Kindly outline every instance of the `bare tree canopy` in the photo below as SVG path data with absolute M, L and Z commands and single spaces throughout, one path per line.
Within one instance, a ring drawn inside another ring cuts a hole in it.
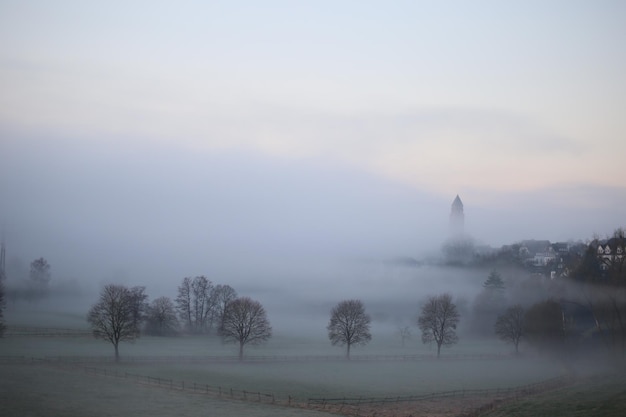
M 259 344 L 269 339 L 272 333 L 272 329 L 268 320 L 263 306 L 258 302 L 246 297 L 242 297 L 234 300 L 227 304 L 224 313 L 220 333 L 224 341 L 230 343 L 239 343 L 239 359 L 243 360 L 243 354 L 244 346 L 248 344 L 253 345 Z
M 223 285 L 219 284 L 214 287 L 213 291 L 212 300 L 214 300 L 214 309 L 211 315 L 211 326 L 216 322 L 218 323 L 218 328 L 221 329 L 223 320 L 224 312 L 226 307 L 229 303 L 237 298 L 237 293 L 231 286 L 227 285 Z
M 28 288 L 29 286 L 28 292 L 31 297 L 37 298 L 47 295 L 49 283 L 51 278 L 50 265 L 45 258 L 41 257 L 31 262 L 30 267 L 29 279 Z
M 31 281 L 35 282 L 42 285 L 47 285 L 50 280 L 51 275 L 50 270 L 50 266 L 45 258 L 42 257 L 31 262 L 30 267 L 30 277 Z
M 515 347 L 516 354 L 520 353 L 518 347 L 524 333 L 524 317 L 525 311 L 521 305 L 516 305 L 509 308 L 497 318 L 495 325 L 495 332 L 498 337 L 505 342 L 512 343 Z
M 154 300 L 153 300 L 147 310 L 146 319 L 146 333 L 159 336 L 170 335 L 176 333 L 178 326 L 178 322 L 175 305 L 169 297 L 160 297 Z
M 401 346 L 404 347 L 406 342 L 412 338 L 410 327 L 407 325 L 404 326 L 400 325 L 397 329 L 397 333 L 399 337 L 401 340 Z
M 346 356 L 349 360 L 351 346 L 356 345 L 366 345 L 371 339 L 370 326 L 371 318 L 365 312 L 364 304 L 359 300 L 345 300 L 338 303 L 331 311 L 331 316 L 330 321 L 327 327 L 329 339 L 333 345 L 347 346 L 346 351 Z
M 458 342 L 458 338 L 456 334 L 456 329 L 460 319 L 460 316 L 450 294 L 446 293 L 438 296 L 431 296 L 423 307 L 420 315 L 417 320 L 417 324 L 422 333 L 422 339 L 423 343 L 431 343 L 434 341 L 437 345 L 437 357 L 440 356 L 441 347 L 451 345 Z
M 176 304 L 180 317 L 188 331 L 194 333 L 202 333 L 211 331 L 213 313 L 216 306 L 216 302 L 213 283 L 204 276 L 197 276 L 193 278 L 185 277 L 178 289 L 178 295 L 176 299 Z
M 131 341 L 139 337 L 141 320 L 143 316 L 143 310 L 146 296 L 143 287 L 135 287 L 130 289 L 124 286 L 111 284 L 104 287 L 101 292 L 99 301 L 89 309 L 87 320 L 92 328 L 94 337 L 106 340 L 113 344 L 115 351 L 115 360 L 119 362 L 119 343 L 123 341 Z

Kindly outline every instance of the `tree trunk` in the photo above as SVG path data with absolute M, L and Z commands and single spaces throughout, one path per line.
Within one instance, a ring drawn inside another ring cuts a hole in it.
M 346 358 L 348 360 L 350 360 L 350 350 L 351 346 L 349 342 L 347 345 Z
M 243 350 L 244 346 L 243 342 L 240 342 L 239 351 L 239 361 L 242 361 L 243 359 Z
M 115 352 L 115 362 L 118 363 L 119 361 L 119 354 L 118 343 L 116 343 L 114 344 Z
M 437 347 L 437 358 L 441 357 L 440 356 L 441 343 L 440 345 L 438 342 Z

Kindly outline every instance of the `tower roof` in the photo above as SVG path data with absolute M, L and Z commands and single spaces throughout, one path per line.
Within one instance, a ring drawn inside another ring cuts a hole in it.
M 453 208 L 455 206 L 463 208 L 463 204 L 458 194 L 457 194 L 452 204 Z

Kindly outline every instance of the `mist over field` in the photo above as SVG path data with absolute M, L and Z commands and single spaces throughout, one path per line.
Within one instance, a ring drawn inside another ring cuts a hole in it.
M 83 314 L 106 283 L 145 286 L 151 299 L 163 296 L 174 298 L 182 277 L 206 275 L 212 282 L 232 285 L 239 293 L 262 301 L 277 330 L 300 331 L 305 328 L 323 332 L 329 309 L 341 299 L 362 298 L 377 324 L 392 327 L 413 322 L 419 303 L 429 295 L 447 291 L 470 306 L 489 270 L 441 267 L 442 246 L 449 237 L 450 197 L 415 190 L 327 160 L 306 158 L 291 162 L 249 153 L 225 152 L 209 155 L 163 145 L 114 148 L 101 141 L 84 144 L 77 139 L 58 139 L 41 142 L 31 137 L 8 137 L 1 181 L 4 194 L 1 203 L 9 279 L 27 278 L 30 260 L 43 255 L 53 267 L 51 285 L 73 301 L 62 306 Z M 593 233 L 610 233 L 626 197 L 621 193 L 596 188 L 585 206 L 570 207 L 573 200 L 586 198 L 592 191 L 580 188 L 559 191 L 560 200 L 540 193 L 516 194 L 482 202 L 479 196 L 464 196 L 467 233 L 480 245 L 510 244 L 529 238 L 558 240 L 589 239 Z M 598 207 L 593 201 L 610 202 Z
M 0 414 L 102 415 L 203 415 L 196 387 L 219 415 L 327 416 L 329 412 L 364 416 L 473 415 L 481 408 L 557 387 L 581 391 L 577 377 L 622 370 L 626 340 L 626 216 L 626 183 L 624 179 L 626 84 L 626 2 L 527 2 L 290 2 L 106 1 L 0 1 L 0 367 L 9 377 L 0 383 L 10 402 L 0 401 Z M 423 398 L 387 409 L 350 404 L 315 403 L 321 397 L 388 397 L 429 395 L 435 392 L 462 392 L 462 398 Z M 600 396 L 623 410 L 624 392 Z M 251 332 L 242 331 L 241 317 L 255 317 Z M 476 385 L 485 390 L 471 400 L 464 394 Z M 121 409 L 102 402 L 99 393 L 106 392 Z M 340 328 L 354 318 L 358 332 Z M 432 326 L 445 316 L 444 331 Z

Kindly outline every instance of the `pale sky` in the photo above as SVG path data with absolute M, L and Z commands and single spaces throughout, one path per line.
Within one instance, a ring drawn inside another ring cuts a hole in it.
M 421 188 L 448 194 L 465 189 L 532 189 L 571 184 L 625 186 L 622 164 L 626 153 L 626 47 L 626 4 L 620 1 L 428 2 L 317 1 L 211 2 L 168 2 L 4 1 L 0 2 L 0 122 L 4 129 L 55 133 L 81 137 L 110 137 L 111 141 L 165 141 L 207 152 L 217 149 L 253 150 L 286 158 L 327 157 Z
M 321 209 L 333 222 L 316 219 L 313 227 L 323 241 L 324 224 L 351 224 L 342 233 L 352 233 L 361 244 L 366 223 L 379 221 L 387 243 L 404 232 L 403 238 L 387 247 L 401 248 L 420 225 L 401 223 L 411 212 L 444 231 L 450 203 L 458 192 L 466 203 L 468 227 L 477 233 L 479 218 L 486 243 L 505 243 L 522 238 L 589 238 L 594 231 L 603 235 L 624 224 L 626 133 L 626 2 L 618 1 L 119 1 L 0 1 L 0 146 L 3 226 L 14 239 L 35 215 L 43 218 L 40 227 L 74 227 L 88 240 L 111 228 L 89 232 L 78 220 L 100 188 L 132 187 L 124 196 L 147 189 L 155 193 L 170 175 L 181 175 L 170 184 L 185 184 L 185 175 L 215 175 L 212 185 L 224 193 L 251 193 L 250 183 L 276 184 L 275 205 L 263 209 L 282 220 L 276 209 L 286 197 L 314 190 L 291 208 L 304 210 L 288 218 L 296 230 L 316 215 L 304 214 L 306 198 L 333 201 Z M 55 204 L 56 211 L 73 213 L 66 224 L 45 211 L 30 211 L 39 180 Z M 246 172 L 231 186 L 227 176 L 238 170 L 218 162 L 223 155 Z M 422 195 L 414 201 L 402 197 L 387 206 L 370 200 L 413 193 Z M 246 232 L 259 226 L 264 234 L 273 228 L 256 224 L 257 213 L 245 213 Z M 353 206 L 369 207 L 360 224 L 348 208 Z M 181 193 L 181 203 L 171 211 L 185 218 L 184 202 L 194 200 Z M 230 217 L 234 211 L 225 203 L 217 212 Z M 423 205 L 402 208 L 402 217 L 392 211 L 400 204 Z M 425 201 L 438 205 L 422 216 Z M 327 186 L 345 180 L 345 188 Z M 392 227 L 379 219 L 396 219 Z M 303 236 L 290 229 L 295 241 Z M 369 186 L 381 191 L 367 195 Z M 209 206 L 202 215 L 213 216 Z M 353 183 L 358 190 L 351 201 Z

